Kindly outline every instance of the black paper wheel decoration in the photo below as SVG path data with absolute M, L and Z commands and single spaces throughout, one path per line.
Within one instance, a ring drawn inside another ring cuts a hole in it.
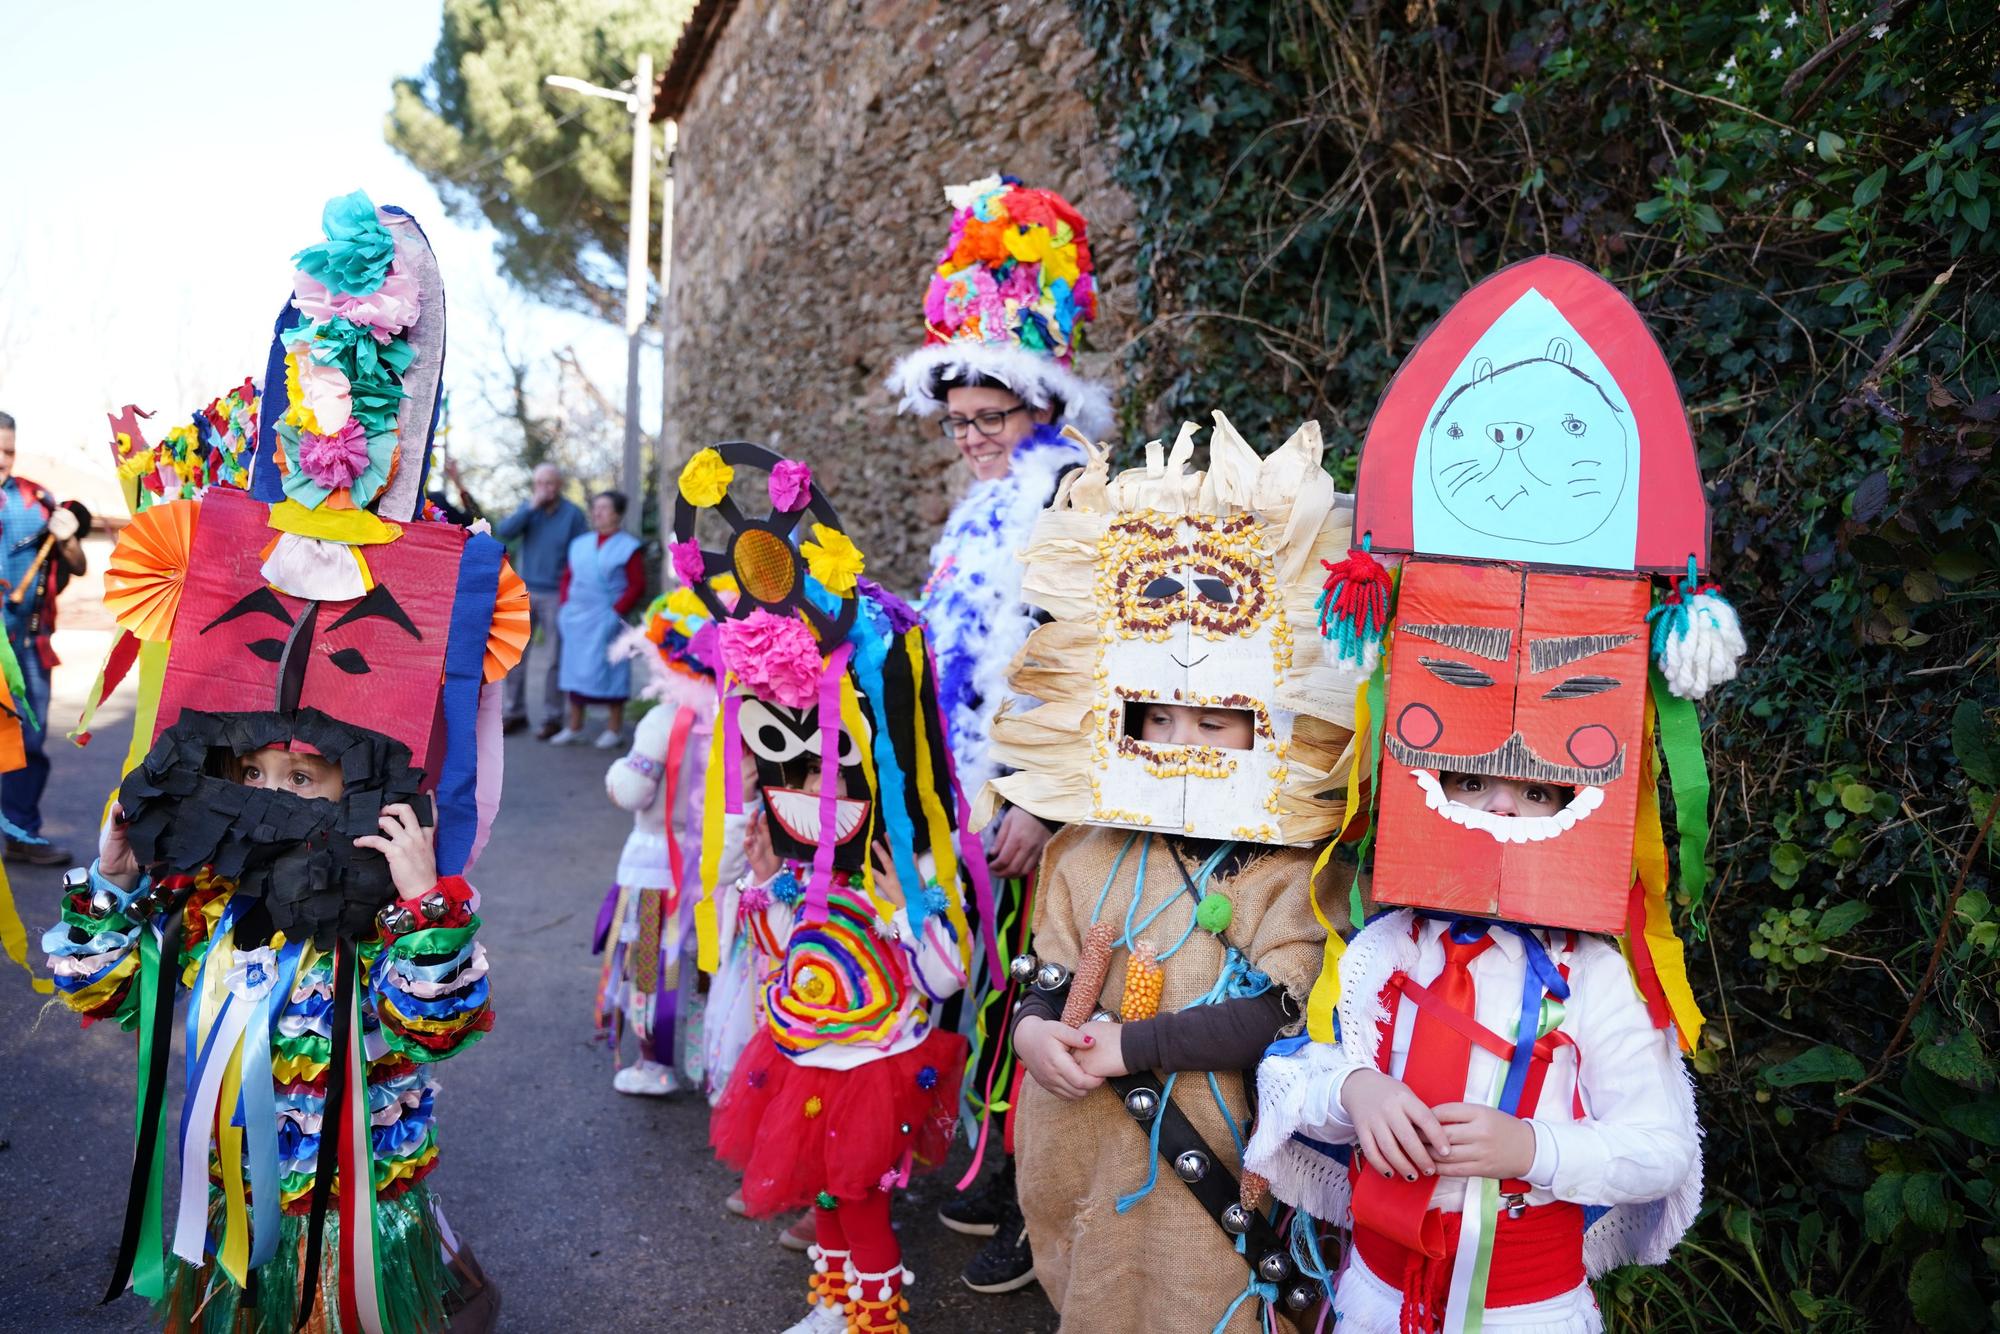
M 743 618 L 759 608 L 778 614 L 803 614 L 812 626 L 823 653 L 843 643 L 858 611 L 858 599 L 851 594 L 839 597 L 838 612 L 829 616 L 806 596 L 807 565 L 795 544 L 798 533 L 810 520 L 844 532 L 838 513 L 814 482 L 809 487 L 808 502 L 793 513 L 771 508 L 762 519 L 746 516 L 726 493 L 709 511 L 721 517 L 731 530 L 725 550 L 701 549 L 705 577 L 692 588 L 716 622 Z M 763 446 L 734 440 L 712 446 L 724 462 L 736 469 L 757 469 L 768 475 L 785 457 Z M 695 541 L 699 510 L 683 496 L 677 496 L 674 513 L 674 537 L 677 542 Z M 732 611 L 715 592 L 711 581 L 725 572 L 734 576 L 741 593 Z

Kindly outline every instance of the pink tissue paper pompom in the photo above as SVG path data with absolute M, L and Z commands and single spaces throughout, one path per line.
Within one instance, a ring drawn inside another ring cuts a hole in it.
M 419 289 L 414 277 L 393 265 L 380 285 L 372 292 L 359 296 L 333 292 L 308 274 L 297 271 L 294 278 L 294 305 L 309 318 L 316 321 L 339 317 L 366 328 L 378 343 L 386 344 L 416 322 L 421 310 Z
M 698 544 L 691 540 L 671 542 L 668 547 L 673 571 L 682 584 L 691 586 L 699 582 L 705 576 L 705 564 Z
M 744 618 L 725 622 L 721 628 L 722 650 L 725 667 L 756 696 L 797 710 L 815 704 L 823 661 L 811 630 L 796 617 L 780 617 L 760 608 Z
M 794 512 L 804 507 L 810 498 L 811 472 L 810 466 L 801 461 L 786 459 L 775 465 L 768 477 L 768 493 L 773 509 L 783 512 Z
M 369 466 L 369 453 L 367 437 L 359 422 L 351 418 L 339 431 L 331 435 L 301 433 L 299 450 L 301 467 L 315 483 L 329 490 L 350 486 Z

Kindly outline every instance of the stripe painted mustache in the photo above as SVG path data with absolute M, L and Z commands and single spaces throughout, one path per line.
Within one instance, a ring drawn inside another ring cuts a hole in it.
M 1623 774 L 1625 755 L 1623 747 L 1606 765 L 1592 767 L 1559 764 L 1538 756 L 1517 731 L 1498 747 L 1479 754 L 1454 754 L 1410 747 L 1392 735 L 1385 738 L 1387 749 L 1397 761 L 1411 768 L 1424 768 L 1568 786 L 1600 786 L 1617 780 Z

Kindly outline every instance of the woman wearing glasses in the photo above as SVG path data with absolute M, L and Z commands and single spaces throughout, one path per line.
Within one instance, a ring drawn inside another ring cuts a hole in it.
M 1112 426 L 1108 392 L 1071 368 L 1083 325 L 1096 317 L 1096 288 L 1085 220 L 1063 197 L 999 175 L 945 191 L 954 213 L 950 235 L 931 273 L 925 300 L 926 345 L 901 359 L 887 382 L 905 410 L 934 417 L 974 479 L 935 546 L 922 608 L 936 654 L 940 699 L 960 780 L 969 798 L 997 771 L 989 757 L 988 728 L 1007 690 L 1006 669 L 1036 623 L 1020 599 L 1019 551 L 1063 474 L 1087 461 L 1084 448 L 1062 432 L 1066 426 L 1097 442 Z M 1009 1292 L 1033 1281 L 1033 1263 L 1012 1182 L 1011 1127 L 989 1123 L 988 1109 L 1011 1104 L 1016 1071 L 1005 1035 L 1014 992 L 1001 976 L 968 997 L 967 1032 L 976 1044 L 967 1073 L 965 1107 L 979 1162 L 997 1159 L 998 1169 L 981 1188 L 947 1203 L 940 1217 L 953 1230 L 992 1238 L 963 1275 L 976 1292 Z M 1032 917 L 1031 883 L 1052 830 L 1023 809 L 1009 807 L 989 828 L 987 840 L 1003 959 L 1026 951 Z

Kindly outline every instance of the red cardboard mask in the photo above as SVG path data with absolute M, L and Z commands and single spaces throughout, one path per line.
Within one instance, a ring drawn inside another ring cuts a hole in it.
M 1647 675 L 1646 617 L 1651 589 L 1645 577 L 1541 572 L 1513 564 L 1411 558 L 1403 566 L 1386 694 L 1374 890 L 1381 902 L 1606 933 L 1624 929 L 1630 894 Z M 1571 788 L 1574 792 L 1555 815 L 1498 817 L 1456 800 L 1439 779 L 1454 772 Z
M 432 744 L 439 706 L 451 609 L 467 532 L 448 523 L 404 523 L 399 538 L 366 548 L 366 563 L 375 586 L 359 598 L 318 603 L 276 592 L 263 573 L 263 553 L 276 535 L 269 526 L 271 508 L 243 492 L 216 488 L 203 500 L 172 630 L 172 643 L 155 723 L 155 737 L 189 708 L 208 710 L 281 710 L 305 703 L 343 721 L 369 728 L 408 746 L 414 762 L 434 775 L 437 770 Z

